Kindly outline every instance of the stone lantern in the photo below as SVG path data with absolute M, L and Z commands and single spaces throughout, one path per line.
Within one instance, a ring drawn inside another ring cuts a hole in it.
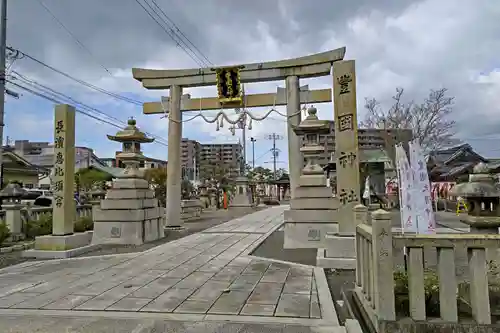
M 156 139 L 147 137 L 145 133 L 141 132 L 136 126 L 136 120 L 132 118 L 128 120 L 128 124 L 124 129 L 117 132 L 114 136 L 108 135 L 107 136 L 109 140 L 122 143 L 122 151 L 116 155 L 116 159 L 123 162 L 125 165 L 125 169 L 122 176 L 119 178 L 134 178 L 138 177 L 142 178 L 142 176 L 139 172 L 139 163 L 144 160 L 144 157 L 141 150 L 141 143 L 151 143 Z
M 295 190 L 295 197 L 291 199 L 290 210 L 284 212 L 285 221 L 284 238 L 284 249 L 311 248 L 326 248 L 326 233 L 338 231 L 338 224 L 335 220 L 335 213 L 338 206 L 338 200 L 333 197 L 331 189 L 327 185 L 327 179 L 324 170 L 318 163 L 318 159 L 324 151 L 324 147 L 320 145 L 320 136 L 330 133 L 330 121 L 319 120 L 317 116 L 317 108 L 311 107 L 307 110 L 308 115 L 299 125 L 292 128 L 298 136 L 303 136 L 304 144 L 300 150 L 306 160 L 306 164 L 301 173 L 299 180 L 299 185 Z
M 199 185 L 198 186 L 198 193 L 199 199 L 203 206 L 203 208 L 208 208 L 210 205 L 210 201 L 207 184 L 203 183 Z
M 318 163 L 318 159 L 324 151 L 326 149 L 320 145 L 320 136 L 325 135 L 330 133 L 330 123 L 326 120 L 319 120 L 317 116 L 317 108 L 311 107 L 307 110 L 308 115 L 299 125 L 293 128 L 296 135 L 303 136 L 304 142 L 304 146 L 300 148 L 300 150 L 307 162 L 306 165 L 302 170 L 302 175 L 324 175 L 324 170 Z
M 104 199 L 106 195 L 106 191 L 101 187 L 103 186 L 94 186 L 92 190 L 88 193 L 90 197 L 89 200 L 90 198 L 89 202 L 93 205 L 97 205 L 101 203 L 99 202 Z
M 21 211 L 23 207 L 21 203 L 21 197 L 27 192 L 18 183 L 14 182 L 9 182 L 0 192 L 0 197 L 2 201 L 2 207 L 5 211 L 5 221 L 11 233 L 13 240 L 22 238 L 22 218 Z
M 496 179 L 489 171 L 488 167 L 484 163 L 480 163 L 474 167 L 473 172 L 469 177 L 469 182 L 457 184 L 449 193 L 454 196 L 461 197 L 465 200 L 467 208 L 467 216 L 461 216 L 461 221 L 470 225 L 471 232 L 493 234 L 498 234 L 498 229 L 500 226 L 500 192 L 496 186 Z
M 93 206 L 94 231 L 92 240 L 92 244 L 107 244 L 138 245 L 164 237 L 164 223 L 163 214 L 164 208 L 159 206 L 158 200 L 154 196 L 154 192 L 150 187 L 148 182 L 138 168 L 140 161 L 145 159 L 140 148 L 140 143 L 153 143 L 154 139 L 148 137 L 136 127 L 135 119 L 128 119 L 128 125 L 122 130 L 117 132 L 114 136 L 108 135 L 108 139 L 122 143 L 122 151 L 116 157 L 125 164 L 126 168 L 113 182 L 111 188 L 107 190 L 106 196 L 101 202 L 100 206 Z

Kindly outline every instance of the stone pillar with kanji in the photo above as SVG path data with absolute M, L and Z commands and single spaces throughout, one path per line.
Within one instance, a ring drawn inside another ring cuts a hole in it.
M 73 233 L 75 214 L 76 210 L 74 197 L 75 155 L 75 107 L 68 105 L 57 105 L 55 109 L 54 144 L 54 166 L 53 168 L 51 182 L 53 194 L 53 235 L 68 235 Z

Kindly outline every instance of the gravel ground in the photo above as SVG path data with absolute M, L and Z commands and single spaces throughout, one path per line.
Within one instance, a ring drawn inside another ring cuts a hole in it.
M 140 245 L 103 245 L 90 252 L 79 255 L 82 257 L 116 254 L 132 253 L 145 251 L 152 248 L 169 242 L 215 226 L 229 221 L 236 218 L 261 210 L 263 208 L 237 208 L 239 209 L 219 210 L 207 211 L 203 213 L 203 217 L 201 220 L 190 222 L 184 224 L 185 229 L 181 231 L 173 231 L 164 238 L 156 241 Z M 41 260 L 39 259 L 25 258 L 21 257 L 22 250 L 17 252 L 4 253 L 0 254 L 0 268 L 6 267 L 24 262 L 36 260 Z

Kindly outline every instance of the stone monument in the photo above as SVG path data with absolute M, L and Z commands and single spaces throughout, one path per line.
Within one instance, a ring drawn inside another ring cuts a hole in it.
M 327 185 L 327 179 L 322 167 L 316 162 L 324 151 L 324 147 L 319 145 L 320 135 L 329 134 L 329 121 L 318 120 L 316 108 L 312 107 L 308 109 L 308 115 L 298 126 L 294 126 L 295 134 L 304 136 L 305 145 L 300 150 L 307 162 L 306 166 L 302 169 L 298 187 L 295 190 L 295 197 L 291 198 L 290 210 L 285 211 L 284 249 L 303 248 L 325 248 L 325 236 L 327 232 L 338 232 L 338 224 L 335 220 L 337 210 L 339 206 L 338 200 L 332 196 L 332 191 Z
M 62 258 L 71 257 L 88 251 L 93 248 L 90 244 L 91 240 L 91 232 L 74 233 L 74 224 L 76 217 L 76 204 L 74 199 L 75 183 L 75 109 L 72 105 L 61 104 L 55 106 L 54 147 L 54 165 L 51 176 L 51 189 L 53 193 L 52 204 L 52 235 L 36 236 L 34 249 L 23 252 L 23 256 L 27 257 L 48 258 Z
M 356 220 L 354 216 L 354 209 L 360 202 L 360 179 L 358 133 L 356 101 L 356 83 L 355 64 L 354 60 L 336 62 L 333 67 L 334 93 L 335 145 L 336 175 L 336 196 L 340 202 L 337 219 L 339 223 L 339 232 L 327 234 L 327 245 L 325 253 L 325 265 L 328 261 L 327 268 L 355 269 L 356 265 L 355 240 Z
M 106 198 L 101 201 L 100 207 L 94 207 L 93 215 L 94 223 L 94 234 L 92 240 L 92 244 L 125 244 L 138 245 L 164 237 L 162 208 L 159 207 L 158 201 L 154 196 L 154 191 L 150 189 L 148 181 L 143 178 L 143 172 L 138 168 L 140 161 L 144 159 L 140 147 L 140 143 L 150 143 L 155 140 L 148 137 L 136 127 L 135 119 L 130 119 L 127 126 L 122 130 L 117 132 L 115 136 L 108 135 L 109 140 L 121 142 L 123 149 L 116 157 L 125 164 L 125 168 L 120 176 L 114 180 L 112 186 L 107 192 Z
M 467 209 L 467 215 L 461 214 L 459 219 L 470 226 L 470 233 L 493 234 L 497 234 L 500 226 L 500 192 L 496 185 L 496 180 L 494 175 L 490 174 L 487 166 L 483 163 L 480 163 L 473 168 L 473 173 L 469 175 L 469 182 L 455 185 L 450 192 L 451 195 L 461 197 L 465 200 Z
M 238 176 L 235 181 L 235 190 L 236 192 L 229 206 L 232 207 L 252 207 L 251 194 L 249 188 L 249 181 L 247 177 L 243 176 Z

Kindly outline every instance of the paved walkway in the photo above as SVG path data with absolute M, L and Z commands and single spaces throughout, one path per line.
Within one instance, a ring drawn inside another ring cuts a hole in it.
M 344 332 L 338 322 L 323 271 L 314 267 L 275 261 L 248 255 L 269 235 L 283 223 L 283 211 L 288 207 L 278 206 L 248 215 L 138 254 L 127 254 L 25 263 L 0 270 L 0 327 L 8 332 L 166 332 L 170 326 L 173 332 L 247 332 L 322 332 L 327 329 L 331 332 Z

